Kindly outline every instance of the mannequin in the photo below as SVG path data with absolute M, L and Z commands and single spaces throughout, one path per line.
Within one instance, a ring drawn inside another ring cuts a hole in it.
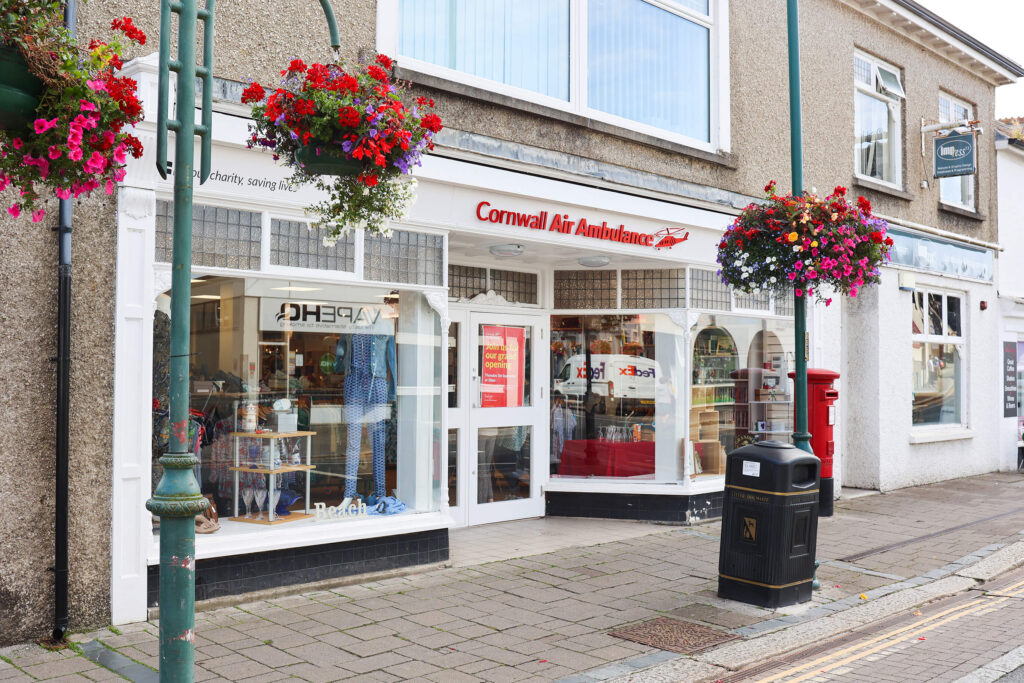
M 356 491 L 363 425 L 366 424 L 372 443 L 374 491 L 366 502 L 370 506 L 385 496 L 385 422 L 388 405 L 395 400 L 397 375 L 395 339 L 393 335 L 360 333 L 340 336 L 336 351 L 335 370 L 344 373 L 344 412 L 348 430 L 346 453 L 346 473 L 344 498 L 340 506 L 346 509 L 356 495 Z

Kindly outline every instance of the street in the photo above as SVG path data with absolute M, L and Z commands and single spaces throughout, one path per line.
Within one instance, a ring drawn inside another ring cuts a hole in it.
M 980 588 L 912 610 L 887 620 L 875 623 L 822 645 L 810 647 L 726 678 L 723 682 L 756 681 L 760 683 L 808 681 L 889 681 L 898 682 L 949 681 L 978 682 L 995 680 L 1005 672 L 989 665 L 1015 649 L 1016 671 L 1001 680 L 1010 681 L 1024 680 L 1024 652 L 1020 635 L 1024 630 L 1024 569 L 1017 569 Z

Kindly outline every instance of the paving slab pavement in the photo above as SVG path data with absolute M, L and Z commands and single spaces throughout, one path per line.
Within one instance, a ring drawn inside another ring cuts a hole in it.
M 887 609 L 978 583 L 972 574 L 996 571 L 1000 555 L 1017 562 L 1024 525 L 1024 475 L 998 473 L 837 502 L 835 517 L 820 520 L 818 543 L 821 587 L 810 603 L 773 612 L 717 598 L 718 523 L 681 527 L 612 521 L 546 518 L 451 532 L 457 566 L 240 604 L 196 614 L 196 680 L 262 680 L 591 681 L 655 675 L 659 667 L 675 667 L 672 680 L 702 680 L 757 656 L 792 647 L 800 635 L 827 624 L 836 633 L 885 614 Z M 611 636 L 607 632 L 658 617 L 682 619 L 731 632 L 745 638 L 690 658 Z M 78 642 L 96 642 L 139 665 L 156 668 L 158 624 L 154 621 L 76 635 Z M 44 679 L 50 659 L 33 661 L 38 645 L 0 651 L 0 681 Z M 86 680 L 112 673 L 71 651 L 60 658 L 85 660 L 63 680 Z M 501 536 L 517 539 L 502 554 Z

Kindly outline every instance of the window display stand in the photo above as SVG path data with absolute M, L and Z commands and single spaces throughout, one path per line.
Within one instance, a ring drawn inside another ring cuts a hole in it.
M 316 468 L 311 462 L 311 437 L 317 433 L 310 431 L 283 432 L 230 432 L 233 439 L 234 466 L 229 468 L 233 473 L 233 492 L 234 516 L 229 519 L 234 521 L 266 525 L 280 524 L 313 517 L 310 511 L 310 484 L 311 470 Z M 268 475 L 267 500 L 268 519 L 260 519 L 244 517 L 239 514 L 239 473 Z M 305 484 L 304 513 L 292 512 L 287 517 L 276 515 L 273 495 L 276 489 L 276 475 L 293 472 L 305 472 Z M 270 461 L 266 467 L 241 466 L 239 458 L 239 438 L 263 440 L 269 441 L 269 453 Z M 284 438 L 306 437 L 306 463 L 302 465 L 283 464 L 276 468 L 272 468 L 278 449 L 278 442 Z

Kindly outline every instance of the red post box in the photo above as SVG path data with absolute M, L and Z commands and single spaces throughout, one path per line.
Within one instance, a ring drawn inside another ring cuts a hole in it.
M 836 411 L 835 402 L 838 397 L 838 392 L 833 385 L 834 381 L 840 377 L 839 373 L 827 369 L 807 368 L 808 398 L 808 427 L 811 434 L 810 444 L 814 453 L 821 461 L 821 471 L 819 516 L 832 516 L 834 505 L 833 463 L 835 448 L 833 432 L 836 419 Z M 795 378 L 795 372 L 789 372 L 789 378 Z

